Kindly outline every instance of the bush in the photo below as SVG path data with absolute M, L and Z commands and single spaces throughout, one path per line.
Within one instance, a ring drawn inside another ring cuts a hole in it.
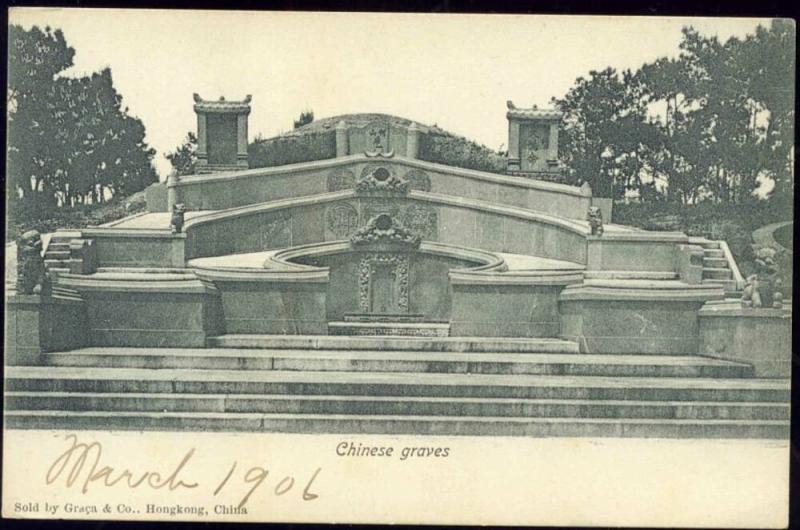
M 254 142 L 248 146 L 248 161 L 251 168 L 269 167 L 334 158 L 336 154 L 335 131 L 330 131 L 315 133 L 307 133 L 300 135 L 288 135 Z
M 506 158 L 493 150 L 465 139 L 449 135 L 436 134 L 430 133 L 421 136 L 419 158 L 427 161 L 469 169 L 497 173 L 503 173 L 506 169 Z
M 34 208 L 19 208 L 9 213 L 8 221 L 6 225 L 6 242 L 16 241 L 20 235 L 29 230 L 36 230 L 43 234 L 54 232 L 58 229 L 78 229 L 108 223 L 146 210 L 145 192 L 140 192 L 127 197 L 116 199 L 109 203 L 74 207 L 69 209 L 61 209 L 44 214 Z
M 743 204 L 716 204 L 708 202 L 692 205 L 662 202 L 651 202 L 615 203 L 613 213 L 613 222 L 651 230 L 682 231 L 691 236 L 704 237 L 709 239 L 726 241 L 740 268 L 743 275 L 751 274 L 755 269 L 752 235 L 753 230 L 780 217 L 781 212 L 775 212 L 772 203 L 762 200 Z

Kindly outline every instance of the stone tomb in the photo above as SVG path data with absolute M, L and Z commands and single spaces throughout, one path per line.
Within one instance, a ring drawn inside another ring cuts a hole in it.
M 485 173 L 417 159 L 421 125 L 399 119 L 370 123 L 366 114 L 352 131 L 346 117 L 336 121 L 337 158 L 269 168 L 246 169 L 241 155 L 249 102 L 197 101 L 199 132 L 204 157 L 203 174 L 170 178 L 167 195 L 148 193 L 150 211 L 102 226 L 54 233 L 41 256 L 49 278 L 48 290 L 7 294 L 7 424 L 13 427 L 72 428 L 72 415 L 94 414 L 79 425 L 121 428 L 540 435 L 782 437 L 788 434 L 789 315 L 720 309 L 722 301 L 738 296 L 744 283 L 726 244 L 671 232 L 649 232 L 610 223 L 610 207 L 601 231 L 593 230 L 586 218 L 595 201 L 589 189 L 515 175 L 514 171 L 551 171 L 558 126 L 551 111 L 508 109 L 512 135 L 519 133 L 506 174 Z M 527 125 L 546 127 L 546 142 L 521 144 Z M 209 393 L 226 395 L 224 409 L 196 397 Z M 188 394 L 165 405 L 162 392 Z M 769 353 L 750 353 L 760 344 L 769 344 Z M 523 163 L 523 147 L 536 156 Z M 129 391 L 141 396 L 128 403 Z

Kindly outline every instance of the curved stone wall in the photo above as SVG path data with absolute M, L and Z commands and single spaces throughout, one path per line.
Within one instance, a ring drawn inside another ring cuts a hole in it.
M 211 214 L 191 219 L 186 224 L 186 259 L 291 247 L 307 244 L 344 240 L 378 213 L 388 213 L 422 236 L 424 240 L 494 251 L 533 255 L 578 263 L 586 263 L 585 228 L 579 224 L 518 209 L 500 207 L 475 201 L 456 201 L 423 192 L 413 192 L 407 197 L 360 197 L 350 191 L 342 191 L 308 198 L 282 201 Z
M 452 167 L 418 160 L 399 157 L 388 159 L 368 158 L 362 154 L 340 158 L 293 165 L 208 175 L 183 176 L 173 186 L 175 201 L 184 203 L 188 210 L 220 210 L 277 200 L 302 197 L 354 188 L 363 174 L 378 166 L 384 167 L 392 174 L 407 179 L 414 190 L 488 202 L 532 210 L 569 219 L 584 220 L 592 198 L 576 187 Z

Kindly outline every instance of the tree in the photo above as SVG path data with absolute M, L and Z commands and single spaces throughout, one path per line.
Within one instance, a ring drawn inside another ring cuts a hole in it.
M 75 51 L 67 45 L 61 32 L 34 27 L 30 30 L 11 25 L 9 32 L 9 84 L 7 100 L 9 104 L 9 200 L 12 207 L 22 206 L 28 214 L 43 217 L 57 208 L 68 208 L 79 204 L 100 203 L 116 195 L 137 192 L 158 179 L 152 164 L 154 151 L 146 145 L 144 124 L 122 108 L 122 98 L 114 88 L 110 69 L 75 79 L 60 74 L 71 65 Z
M 794 79 L 796 67 L 796 31 L 794 23 L 790 20 L 774 19 L 769 28 L 759 26 L 753 35 L 748 35 L 738 46 L 738 60 L 742 70 L 747 76 L 748 94 L 752 101 L 753 122 L 755 127 L 760 121 L 763 127 L 764 157 L 762 161 L 764 169 L 774 181 L 775 185 L 772 194 L 787 210 L 791 209 L 794 190 L 793 184 L 795 100 Z
M 55 207 L 55 196 L 43 197 L 41 193 L 46 173 L 45 168 L 52 157 L 51 149 L 52 131 L 45 108 L 53 96 L 51 91 L 56 75 L 73 64 L 74 49 L 68 46 L 60 30 L 53 31 L 47 26 L 44 31 L 35 26 L 29 32 L 17 25 L 10 25 L 9 30 L 8 82 L 7 97 L 8 119 L 8 180 L 7 195 L 12 210 L 21 199 L 33 203 L 38 197 L 43 204 L 35 205 L 48 209 Z
M 189 175 L 195 173 L 197 158 L 197 137 L 191 130 L 186 136 L 182 143 L 173 151 L 165 155 L 172 165 L 173 168 L 178 175 Z
M 652 142 L 652 131 L 647 123 L 645 109 L 633 84 L 635 79 L 628 70 L 621 75 L 612 67 L 601 71 L 591 71 L 588 78 L 580 77 L 563 99 L 554 99 L 554 104 L 563 112 L 561 140 L 559 144 L 559 155 L 568 168 L 567 179 L 576 185 L 585 180 L 589 182 L 596 196 L 621 198 L 627 189 L 640 186 L 643 168 L 640 155 L 647 142 Z
M 628 191 L 636 191 L 642 200 L 665 200 L 692 205 L 704 199 L 719 203 L 743 204 L 757 200 L 755 192 L 763 180 L 772 180 L 775 184 L 773 196 L 790 205 L 793 194 L 795 30 L 792 21 L 774 20 L 769 28 L 759 26 L 754 34 L 721 42 L 715 37 L 705 37 L 690 27 L 684 28 L 679 57 L 660 58 L 641 67 L 638 71 L 619 74 L 611 68 L 590 72 L 588 78 L 580 77 L 564 98 L 554 101 L 564 113 L 561 155 L 573 183 L 588 180 L 596 194 L 620 197 Z
M 314 121 L 314 114 L 313 110 L 308 109 L 308 110 L 301 112 L 299 118 L 293 122 L 294 124 L 294 128 L 296 129 L 310 123 Z

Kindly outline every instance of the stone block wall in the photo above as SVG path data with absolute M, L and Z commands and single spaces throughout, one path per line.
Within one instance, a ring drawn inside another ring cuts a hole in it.
M 220 292 L 221 309 L 224 316 L 224 324 L 225 332 L 231 334 L 297 334 L 304 335 L 327 334 L 326 301 L 326 283 L 269 282 L 259 283 L 252 282 L 218 281 L 216 284 Z
M 465 285 L 457 284 L 452 286 L 452 299 L 451 336 L 522 337 L 558 337 L 560 323 L 558 311 L 558 297 L 561 286 L 513 285 Z
M 776 377 L 787 378 L 791 376 L 792 345 L 791 340 L 791 309 L 753 308 L 743 308 L 737 303 L 709 303 L 699 311 L 700 353 L 717 358 L 753 364 L 757 377 Z
M 224 330 L 218 296 L 211 293 L 180 293 L 159 291 L 147 292 L 109 291 L 83 292 L 87 310 L 89 344 L 96 346 L 167 347 L 205 347 L 207 338 L 221 334 Z
M 578 342 L 582 352 L 589 353 L 672 354 L 696 354 L 699 344 L 699 331 L 697 312 L 702 305 L 703 301 L 660 300 L 583 300 L 560 300 L 559 307 L 561 325 L 560 338 Z
M 172 234 L 166 231 L 129 230 L 109 229 L 82 229 L 83 237 L 93 239 L 97 266 L 102 267 L 184 267 L 184 252 L 186 235 L 182 233 Z

